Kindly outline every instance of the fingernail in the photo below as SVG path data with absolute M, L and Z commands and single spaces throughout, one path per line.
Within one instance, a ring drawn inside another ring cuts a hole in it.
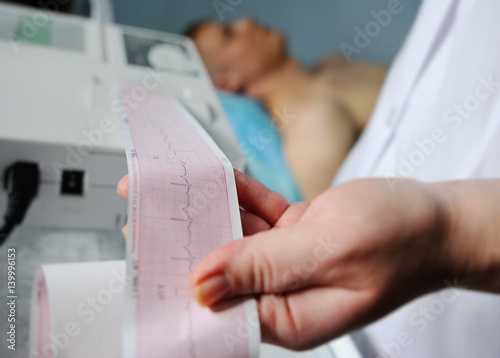
M 225 296 L 230 292 L 231 288 L 227 279 L 224 275 L 218 275 L 207 279 L 204 281 L 196 285 L 195 289 L 196 297 L 199 303 L 203 306 L 210 306 L 217 302 Z

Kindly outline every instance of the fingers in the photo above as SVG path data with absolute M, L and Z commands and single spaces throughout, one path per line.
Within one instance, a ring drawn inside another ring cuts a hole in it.
M 191 279 L 191 288 L 195 296 L 202 305 L 211 306 L 234 297 L 251 294 L 291 292 L 319 284 L 332 277 L 327 264 L 330 255 L 335 254 L 335 247 L 324 240 L 305 239 L 314 235 L 298 225 L 273 229 L 233 242 L 218 249 L 201 262 L 195 270 Z
M 122 196 L 127 199 L 128 199 L 129 189 L 129 178 L 128 174 L 123 177 L 120 180 L 117 186 L 117 190 L 118 194 Z M 125 241 L 127 238 L 127 230 L 128 228 L 126 224 L 122 229 L 122 233 L 124 237 Z
M 268 222 L 267 222 L 260 217 L 256 215 L 246 211 L 240 209 L 240 214 L 242 222 L 243 234 L 246 236 L 254 235 L 254 234 L 271 229 L 271 227 Z M 278 220 L 275 225 L 275 227 L 284 227 L 292 225 L 298 222 L 310 204 L 305 202 L 291 204 L 281 217 Z
M 276 295 L 268 294 L 260 296 L 257 300 L 262 339 L 263 342 L 282 346 L 286 348 L 300 350 L 309 349 L 336 338 L 356 329 L 378 317 L 371 314 L 369 309 L 374 303 L 373 295 L 368 292 L 331 287 L 313 287 L 286 295 Z
M 244 236 L 250 236 L 262 231 L 269 230 L 271 227 L 266 221 L 256 215 L 240 209 L 240 213 L 242 224 L 242 228 Z
M 128 199 L 129 189 L 129 178 L 128 173 L 127 175 L 121 178 L 118 184 L 117 188 L 118 194 L 119 194 L 125 198 Z
M 235 173 L 236 184 L 240 206 L 245 209 L 245 210 L 258 216 L 265 220 L 270 226 L 274 226 L 277 221 L 283 214 L 290 204 L 282 195 L 271 190 L 258 181 L 236 170 Z
M 123 230 L 121 230 L 125 240 L 127 240 L 128 229 L 128 225 L 126 225 L 121 229 Z
M 283 215 L 279 218 L 274 227 L 284 227 L 292 225 L 297 223 L 301 219 L 303 215 L 310 206 L 310 202 L 299 202 L 290 205 Z

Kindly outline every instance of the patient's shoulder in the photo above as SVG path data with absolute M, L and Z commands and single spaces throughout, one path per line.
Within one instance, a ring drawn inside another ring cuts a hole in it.
M 335 68 L 348 65 L 348 63 L 344 57 L 340 55 L 332 55 L 322 59 L 315 65 L 314 70 L 318 71 L 322 71 L 322 70 Z

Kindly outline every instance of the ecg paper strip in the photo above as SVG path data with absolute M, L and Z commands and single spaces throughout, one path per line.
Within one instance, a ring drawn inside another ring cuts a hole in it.
M 248 338 L 247 329 L 248 315 L 256 313 L 255 300 L 250 300 L 219 313 L 201 307 L 193 298 L 189 289 L 190 276 L 196 265 L 213 250 L 242 236 L 233 170 L 229 161 L 202 128 L 172 96 L 157 92 L 148 92 L 146 99 L 133 108 L 126 108 L 126 116 L 122 119 L 125 145 L 130 177 L 127 253 L 127 276 L 128 280 L 123 350 L 124 357 L 144 358 L 187 357 L 192 358 L 257 357 L 261 335 L 257 328 Z M 133 88 L 125 85 L 121 87 L 121 98 L 131 97 Z M 228 336 L 234 339 L 227 345 Z
M 38 317 L 37 347 L 37 352 L 42 352 L 44 357 L 49 358 L 53 358 L 54 356 L 53 351 L 49 350 L 45 350 L 45 346 L 50 346 L 51 343 L 48 334 L 45 334 L 45 332 L 52 332 L 52 327 L 51 320 L 49 299 L 46 282 L 45 278 L 39 270 L 36 274 L 36 278 L 40 277 L 37 294 L 38 296 L 39 304 L 37 308 L 39 316 Z

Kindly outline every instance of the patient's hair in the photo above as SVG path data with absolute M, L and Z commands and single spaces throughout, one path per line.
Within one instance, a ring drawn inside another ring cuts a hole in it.
M 190 39 L 194 39 L 196 35 L 201 28 L 203 26 L 210 22 L 206 19 L 200 19 L 188 25 L 184 31 L 183 30 L 183 35 L 192 38 Z

